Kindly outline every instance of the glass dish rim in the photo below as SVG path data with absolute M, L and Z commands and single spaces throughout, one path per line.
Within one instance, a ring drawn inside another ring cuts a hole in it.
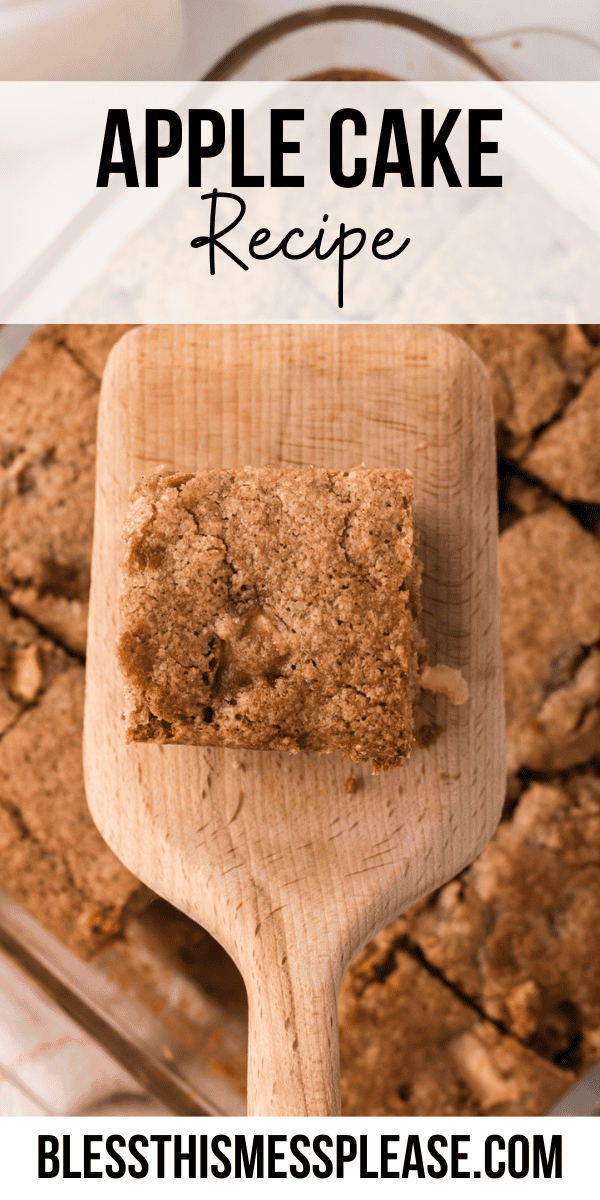
M 404 29 L 417 34 L 462 58 L 482 72 L 488 79 L 502 82 L 506 79 L 477 51 L 470 40 L 420 16 L 398 9 L 378 5 L 343 3 L 295 11 L 262 26 L 240 40 L 217 61 L 202 78 L 201 82 L 216 82 L 230 80 L 260 52 L 287 35 L 315 25 L 346 21 L 371 21 Z

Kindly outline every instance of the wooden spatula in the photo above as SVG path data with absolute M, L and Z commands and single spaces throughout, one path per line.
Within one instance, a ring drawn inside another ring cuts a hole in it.
M 101 401 L 85 733 L 86 788 L 91 811 L 102 834 L 121 860 L 146 884 L 208 929 L 237 962 L 247 984 L 250 1012 L 248 1110 L 251 1115 L 325 1115 L 339 1112 L 337 996 L 343 974 L 360 947 L 396 915 L 468 864 L 492 836 L 504 794 L 504 747 L 497 553 L 495 466 L 491 408 L 482 366 L 465 345 L 432 326 L 266 326 L 146 327 L 131 332 L 114 348 L 105 373 Z M 375 777 L 342 757 L 125 744 L 122 687 L 115 651 L 121 529 L 132 483 L 162 465 L 171 470 L 277 463 L 345 468 L 359 464 L 409 467 L 415 475 L 415 518 L 424 566 L 424 623 L 432 659 L 460 669 L 470 685 L 470 700 L 460 709 L 431 694 L 424 706 L 445 732 L 427 749 L 414 751 L 408 766 Z

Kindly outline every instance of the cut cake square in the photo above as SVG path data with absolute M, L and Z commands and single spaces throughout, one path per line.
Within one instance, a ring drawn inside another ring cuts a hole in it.
M 411 502 L 414 481 L 409 471 L 358 467 L 348 470 L 270 466 L 154 476 L 138 485 L 127 518 L 119 654 L 126 681 L 128 740 L 329 753 L 338 750 L 358 762 L 371 759 L 375 771 L 398 766 L 408 755 L 414 740 L 412 708 L 424 643 L 418 630 L 420 565 L 414 553 Z

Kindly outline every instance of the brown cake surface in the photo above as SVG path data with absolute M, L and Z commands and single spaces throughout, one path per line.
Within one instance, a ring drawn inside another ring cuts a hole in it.
M 0 589 L 19 610 L 29 615 L 76 653 L 85 652 L 93 512 L 97 404 L 102 370 L 111 346 L 127 326 L 50 326 L 35 333 L 26 347 L 0 377 Z
M 122 909 L 139 884 L 107 847 L 90 818 L 84 793 L 82 759 L 83 666 L 35 628 L 27 618 L 12 616 L 7 605 L 0 601 L 0 714 L 4 728 L 0 743 L 0 883 L 73 950 L 86 956 L 119 931 Z
M 102 370 L 110 349 L 126 326 L 47 326 L 36 333 L 0 379 L 0 884 L 71 948 L 86 957 L 120 930 L 122 909 L 139 884 L 109 850 L 94 827 L 86 805 L 82 767 L 83 682 L 93 511 L 96 412 Z
M 561 495 L 567 500 L 600 503 L 600 367 L 596 367 L 566 411 L 561 419 L 543 430 L 524 461 L 525 469 L 542 480 L 553 490 Z
M 440 1115 L 533 1115 L 545 1112 L 571 1084 L 573 1075 L 543 1058 L 489 1021 L 421 961 L 406 934 L 406 923 L 401 920 L 388 928 L 363 951 L 344 980 L 340 1002 L 340 1031 L 342 1110 L 345 1116 L 371 1115 L 382 1116 Z
M 498 446 L 502 457 L 522 464 L 526 472 L 540 479 L 566 500 L 598 501 L 598 407 L 596 400 L 600 381 L 597 369 L 600 359 L 600 338 L 596 327 L 572 325 L 512 325 L 457 325 L 444 327 L 466 340 L 483 361 L 488 370 L 496 419 Z
M 534 782 L 524 792 L 510 820 L 504 822 L 476 862 L 458 879 L 445 886 L 434 901 L 421 907 L 409 921 L 410 933 L 428 963 L 493 1019 L 528 1046 L 558 1064 L 578 1067 L 592 1064 L 600 1054 L 600 978 L 597 953 L 600 922 L 600 777 L 586 770 L 573 773 L 566 781 Z
M 420 637 L 417 629 L 419 570 L 413 550 L 411 473 L 398 470 L 357 468 L 347 471 L 273 466 L 158 476 L 142 483 L 135 492 L 127 518 L 119 654 L 127 683 L 129 740 L 327 752 L 339 750 L 357 761 L 372 760 L 375 771 L 399 765 L 413 745 L 412 698 L 418 686 Z

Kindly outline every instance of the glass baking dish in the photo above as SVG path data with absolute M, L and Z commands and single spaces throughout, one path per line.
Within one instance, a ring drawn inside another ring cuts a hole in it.
M 124 936 L 98 952 L 90 963 L 80 960 L 0 888 L 0 950 L 11 958 L 35 985 L 41 986 L 51 999 L 135 1079 L 149 1096 L 176 1115 L 242 1115 L 245 1110 L 245 1086 L 247 1019 L 244 985 L 234 965 L 213 939 L 164 902 L 142 888 L 126 918 Z M 111 1111 L 128 1115 L 130 1104 L 108 1094 L 95 1107 L 100 1113 L 112 1099 Z M 66 1067 L 57 1054 L 50 1068 L 60 1073 Z
M 17 964 L 34 989 L 41 986 L 54 1002 L 137 1082 L 152 1102 L 177 1115 L 243 1115 L 245 1108 L 245 1081 L 247 1034 L 247 1009 L 243 981 L 231 960 L 209 935 L 143 886 L 125 909 L 124 935 L 95 954 L 90 962 L 81 961 L 8 895 L 0 890 L 0 952 Z M 555 1115 L 590 1115 L 598 1111 L 600 1099 L 600 1067 L 592 1068 L 550 1111 Z M 33 327 L 5 326 L 0 332 L 0 370 L 26 343 Z M 94 1106 L 99 1115 L 134 1115 L 133 1104 L 141 1105 L 140 1096 L 108 1093 Z
M 361 4 L 335 4 L 288 13 L 254 31 L 235 45 L 202 77 L 206 80 L 259 80 L 323 78 L 324 72 L 332 79 L 479 80 L 488 79 L 591 80 L 600 78 L 600 46 L 591 38 L 564 30 L 540 26 L 506 29 L 494 34 L 469 38 L 413 13 L 381 5 Z

